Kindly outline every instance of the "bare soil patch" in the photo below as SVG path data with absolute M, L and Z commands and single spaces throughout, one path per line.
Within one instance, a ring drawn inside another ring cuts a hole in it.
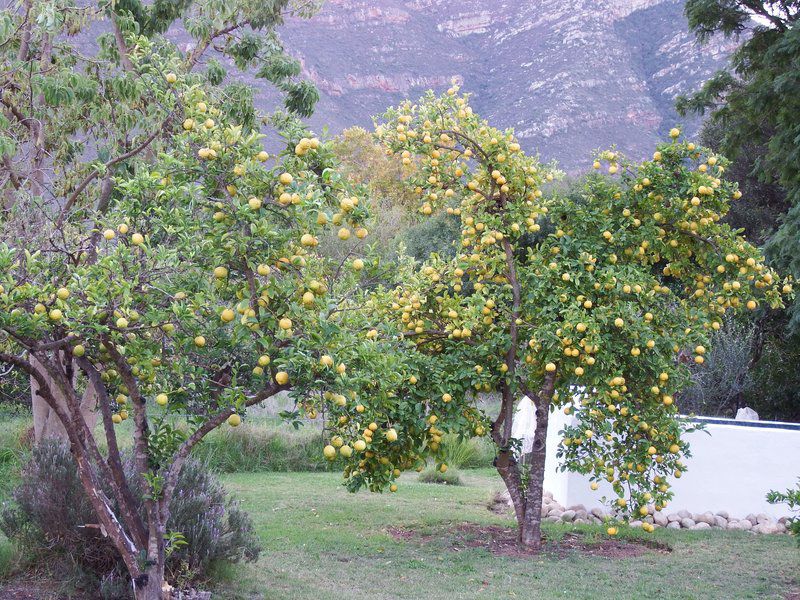
M 74 593 L 66 595 L 58 591 L 58 583 L 45 577 L 22 576 L 6 582 L 0 583 L 0 599 L 5 600 L 91 600 L 89 595 Z
M 584 535 L 568 533 L 558 539 L 545 539 L 543 554 L 563 558 L 576 554 L 615 559 L 637 557 L 649 553 L 669 553 L 672 549 L 665 544 L 649 540 L 609 539 L 587 540 Z M 445 536 L 436 538 L 445 540 L 450 550 L 457 552 L 469 548 L 483 548 L 497 556 L 522 557 L 520 558 L 541 556 L 518 545 L 516 529 L 492 525 L 483 525 L 464 523 L 455 525 L 447 529 Z M 424 534 L 408 528 L 390 527 L 387 532 L 398 540 L 423 544 L 434 540 L 434 535 Z

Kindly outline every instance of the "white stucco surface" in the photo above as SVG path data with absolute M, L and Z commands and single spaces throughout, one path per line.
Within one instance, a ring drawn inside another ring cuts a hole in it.
M 785 490 L 796 485 L 800 472 L 800 429 L 795 425 L 761 421 L 756 423 L 718 419 L 706 424 L 706 430 L 687 434 L 686 438 L 690 445 L 692 457 L 684 460 L 687 468 L 681 479 L 672 479 L 674 498 L 665 510 L 670 513 L 684 509 L 693 513 L 725 510 L 732 516 L 742 518 L 750 514 L 762 513 L 777 518 L 789 514 L 785 505 L 771 505 L 764 499 L 769 490 Z M 589 479 L 583 475 L 557 471 L 558 463 L 554 455 L 560 439 L 558 433 L 571 418 L 558 411 L 550 415 L 547 445 L 548 453 L 544 486 L 565 507 L 582 504 L 588 508 L 602 506 L 601 498 L 604 494 L 613 497 L 610 486 L 604 482 L 596 492 L 589 488 Z

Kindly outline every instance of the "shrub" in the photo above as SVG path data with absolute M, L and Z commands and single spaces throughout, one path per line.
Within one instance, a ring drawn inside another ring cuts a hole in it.
M 438 469 L 433 466 L 429 466 L 419 474 L 419 481 L 423 483 L 431 483 L 449 485 L 462 485 L 462 484 L 458 470 L 454 468 L 450 468 L 445 472 L 443 473 Z
M 439 215 L 414 225 L 407 230 L 403 236 L 407 255 L 420 262 L 425 261 L 433 252 L 445 258 L 449 258 L 454 256 L 456 252 L 454 244 L 459 235 L 460 223 L 458 219 L 449 215 Z
M 251 519 L 239 506 L 237 502 L 228 497 L 220 481 L 210 473 L 208 467 L 199 461 L 188 461 L 181 474 L 178 487 L 170 505 L 170 521 L 167 531 L 180 533 L 186 544 L 175 549 L 169 557 L 167 572 L 176 576 L 180 568 L 201 576 L 206 573 L 213 562 L 221 560 L 226 562 L 255 561 L 258 557 L 260 549 Z
M 785 493 L 776 491 L 770 491 L 767 495 L 767 499 L 769 503 L 774 504 L 784 503 L 788 505 L 789 509 L 795 512 L 800 512 L 800 478 L 796 489 L 788 489 Z M 791 534 L 795 536 L 798 546 L 800 546 L 800 516 L 796 516 L 788 519 L 786 525 Z
M 9 407 L 5 405 L 0 405 L 0 499 L 9 497 L 11 491 L 17 480 L 19 468 L 30 450 L 31 440 L 30 413 L 29 409 Z
M 11 542 L 0 538 L 0 581 L 3 581 L 13 574 L 17 567 L 18 556 Z
M 251 423 L 246 422 L 236 428 L 222 428 L 209 435 L 203 443 L 194 448 L 193 455 L 214 470 L 220 472 L 252 472 L 275 471 L 280 472 L 303 471 L 321 471 L 330 469 L 330 463 L 324 459 L 322 452 L 323 445 L 321 431 L 312 425 L 292 429 L 284 424 L 272 424 L 256 421 Z
M 34 448 L 28 461 L 22 469 L 21 484 L 12 492 L 13 504 L 4 506 L 0 518 L 0 527 L 7 537 L 18 542 L 20 547 L 37 554 L 64 550 L 77 565 L 98 573 L 108 573 L 114 569 L 117 559 L 110 545 L 106 542 L 99 529 L 91 526 L 96 520 L 91 506 L 81 487 L 74 461 L 67 447 L 55 441 L 47 441 Z
M 692 413 L 709 416 L 734 416 L 737 409 L 743 406 L 745 393 L 752 387 L 753 379 L 750 367 L 755 328 L 751 322 L 743 323 L 727 318 L 722 328 L 713 335 L 710 350 L 702 364 L 694 366 L 692 370 L 692 386 L 681 392 L 678 398 L 678 404 L 682 412 L 686 414 Z
M 494 456 L 493 446 L 486 438 L 465 438 L 452 434 L 447 434 L 442 437 L 443 462 L 452 467 L 461 469 L 472 468 L 491 467 Z
M 771 323 L 760 352 L 752 368 L 753 385 L 746 398 L 746 403 L 757 411 L 761 419 L 795 422 L 800 422 L 800 370 L 796 367 L 800 361 L 800 332 L 790 335 L 785 331 L 788 326 L 786 316 L 780 316 Z
M 34 448 L 30 458 L 23 468 L 21 482 L 13 494 L 13 502 L 6 505 L 0 514 L 0 530 L 33 556 L 39 558 L 57 555 L 68 557 L 76 571 L 83 571 L 105 597 L 119 597 L 119 590 L 129 588 L 121 558 L 110 541 L 94 523 L 96 518 L 79 480 L 73 458 L 66 446 L 56 441 L 48 441 Z M 184 584 L 205 579 L 210 567 L 217 561 L 255 561 L 260 550 L 251 520 L 226 493 L 221 484 L 209 471 L 207 466 L 195 459 L 186 463 L 180 476 L 176 492 L 170 505 L 170 517 L 167 528 L 175 542 L 167 562 L 167 572 L 173 582 Z M 126 460 L 126 476 L 130 479 L 134 467 Z M 140 494 L 134 485 L 134 494 Z
M 2 365 L 0 368 L 0 405 L 21 406 L 31 406 L 30 377 L 18 369 L 12 368 Z
M 800 421 L 800 377 L 796 365 L 800 357 L 800 334 L 787 334 L 788 326 L 786 315 L 771 313 L 754 320 L 741 320 L 726 319 L 722 328 L 714 334 L 711 348 L 704 363 L 692 368 L 692 385 L 678 396 L 677 401 L 682 412 L 713 416 L 734 417 L 737 409 L 746 406 L 753 408 L 762 420 Z
M 193 456 L 208 465 L 212 470 L 223 473 L 240 472 L 299 472 L 331 470 L 331 463 L 323 458 L 322 449 L 324 445 L 321 431 L 312 421 L 294 430 L 283 423 L 274 423 L 263 420 L 252 420 L 234 428 L 225 428 L 214 431 L 193 452 Z M 494 456 L 493 446 L 489 440 L 484 438 L 461 438 L 453 434 L 446 434 L 442 440 L 443 462 L 457 469 L 491 467 Z

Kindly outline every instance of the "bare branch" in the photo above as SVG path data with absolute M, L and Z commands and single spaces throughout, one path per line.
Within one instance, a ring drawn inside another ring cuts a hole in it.
M 196 46 L 188 57 L 186 63 L 189 70 L 193 68 L 208 48 L 213 42 L 217 38 L 232 32 L 249 24 L 249 20 L 245 20 L 245 21 L 233 24 L 215 31 L 206 39 Z
M 20 180 L 15 171 L 13 165 L 9 156 L 4 154 L 2 158 L 3 164 L 9 175 L 9 179 L 13 187 L 17 190 L 19 190 L 21 186 Z
M 111 19 L 115 40 L 120 57 L 121 63 L 123 67 L 126 71 L 133 72 L 135 69 L 133 64 L 130 59 L 128 49 L 123 35 L 118 23 L 116 14 L 113 14 Z

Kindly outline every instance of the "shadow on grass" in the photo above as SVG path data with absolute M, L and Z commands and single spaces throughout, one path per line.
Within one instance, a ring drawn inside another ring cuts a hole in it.
M 468 549 L 483 549 L 496 556 L 504 556 L 520 558 L 540 558 L 544 556 L 557 559 L 579 556 L 590 556 L 614 559 L 637 557 L 650 553 L 666 554 L 672 551 L 672 547 L 661 541 L 633 537 L 611 538 L 601 534 L 595 529 L 566 531 L 562 529 L 554 529 L 543 534 L 544 544 L 541 552 L 535 552 L 519 545 L 517 528 L 471 523 L 454 523 L 446 526 L 413 528 L 403 527 L 391 527 L 386 530 L 395 539 L 406 543 L 425 544 L 437 543 L 452 552 L 459 552 Z

